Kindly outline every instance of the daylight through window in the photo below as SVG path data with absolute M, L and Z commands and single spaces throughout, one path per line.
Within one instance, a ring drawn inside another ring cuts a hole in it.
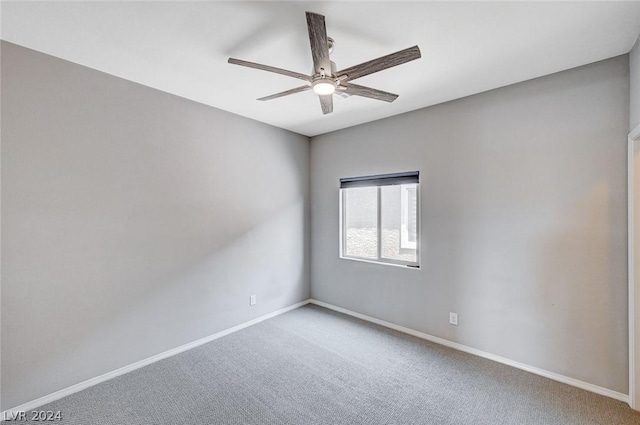
M 346 178 L 340 180 L 341 228 L 341 258 L 361 260 L 415 267 L 419 266 L 419 175 L 418 171 L 371 176 Z

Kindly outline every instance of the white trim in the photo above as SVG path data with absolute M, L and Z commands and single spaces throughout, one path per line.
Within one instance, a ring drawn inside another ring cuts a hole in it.
M 2 406 L 2 383 L 1 385 L 2 379 L 2 367 L 0 361 L 0 406 Z M 2 293 L 1 264 L 0 267 L 0 304 L 1 306 Z M 1 330 L 0 333 L 0 353 L 2 353 L 1 342 L 2 341 L 1 334 Z M 2 69 L 1 64 L 2 60 L 1 59 L 2 55 L 0 51 L 0 69 Z M 1 137 L 0 140 L 0 152 L 2 151 L 1 146 Z M 0 113 L 0 129 L 1 127 L 1 115 Z M 0 195 L 1 193 L 1 185 L 0 183 Z M 1 222 L 1 213 L 0 214 L 0 224 Z M 1 109 L 1 100 L 0 102 L 0 111 Z M 0 225 L 0 236 L 1 234 L 1 227 Z M 1 252 L 1 243 L 0 245 L 0 254 Z M 2 327 L 0 322 L 0 331 Z M 1 81 L 1 74 L 0 79 Z M 1 158 L 1 153 L 0 156 Z M 0 198 L 1 200 L 1 195 Z M 1 236 L 0 239 L 1 241 Z M 0 210 L 1 211 L 1 207 Z
M 640 138 L 640 124 L 639 124 L 632 130 L 630 132 L 628 136 L 629 138 L 629 140 L 636 140 Z
M 637 402 L 636 390 L 639 384 L 635 382 L 635 371 L 636 367 L 635 360 L 636 356 L 635 349 L 635 296 L 634 245 L 634 186 L 633 182 L 634 178 L 634 143 L 640 140 L 640 125 L 638 125 L 628 134 L 628 156 L 627 160 L 628 172 L 628 315 L 629 349 L 629 405 L 634 409 L 639 409 L 640 407 Z
M 11 416 L 11 412 L 15 412 L 30 411 L 48 403 L 52 402 L 90 387 L 158 361 L 175 355 L 220 338 L 263 321 L 295 309 L 312 302 L 308 299 L 303 301 L 267 314 L 211 335 L 150 357 L 118 369 L 90 379 L 23 404 L 0 413 L 0 422 Z
M 635 302 L 634 297 L 634 248 L 633 244 L 634 232 L 633 218 L 634 212 L 634 196 L 633 198 L 634 188 L 633 182 L 634 176 L 634 169 L 633 165 L 634 157 L 634 146 L 633 139 L 630 134 L 628 140 L 628 156 L 627 160 L 628 174 L 628 234 L 628 333 L 629 345 L 628 349 L 629 353 L 629 403 L 630 407 L 635 408 L 635 372 L 634 349 L 635 342 L 634 337 L 634 306 Z
M 385 266 L 390 266 L 397 267 L 405 269 L 419 270 L 422 268 L 418 265 L 400 264 L 399 263 L 383 262 L 375 260 L 364 259 L 357 257 L 351 257 L 339 256 L 339 259 L 344 260 L 354 261 L 367 263 L 380 265 Z
M 592 384 L 522 363 L 499 356 L 441 338 L 385 321 L 317 300 L 311 299 L 310 303 L 361 319 L 370 322 L 429 341 L 488 359 L 529 372 L 563 383 L 592 392 L 625 402 L 629 403 L 629 396 L 625 394 Z

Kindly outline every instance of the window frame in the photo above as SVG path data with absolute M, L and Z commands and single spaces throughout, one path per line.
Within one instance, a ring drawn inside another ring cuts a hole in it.
M 382 188 L 386 184 L 378 184 L 364 185 L 362 186 L 377 187 L 377 259 L 347 255 L 345 231 L 346 213 L 345 207 L 346 203 L 346 194 L 350 187 L 339 189 L 339 258 L 341 259 L 371 263 L 413 269 L 419 270 L 421 267 L 421 241 L 420 186 L 419 180 L 414 183 L 416 190 L 416 239 L 415 243 L 416 247 L 416 262 L 406 261 L 382 257 Z M 370 178 L 373 182 L 377 178 L 386 176 L 388 175 L 370 176 Z M 368 177 L 359 177 L 353 179 L 366 180 Z M 400 236 L 400 244 L 402 241 L 402 230 Z M 400 185 L 407 183 L 398 183 Z M 394 176 L 390 174 L 387 176 Z

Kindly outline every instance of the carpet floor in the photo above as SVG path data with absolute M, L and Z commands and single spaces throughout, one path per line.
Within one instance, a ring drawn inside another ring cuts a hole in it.
M 313 305 L 307 305 L 188 351 L 100 384 L 37 409 L 61 411 L 64 424 L 100 425 L 197 424 L 291 424 L 302 425 L 327 424 L 532 425 L 640 425 L 640 412 L 633 411 L 624 403 L 563 384 L 514 368 L 435 344 Z

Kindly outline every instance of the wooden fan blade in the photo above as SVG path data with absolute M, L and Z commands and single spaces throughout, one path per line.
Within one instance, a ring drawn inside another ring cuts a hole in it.
M 311 86 L 307 85 L 303 86 L 302 86 L 292 89 L 278 93 L 268 96 L 257 99 L 257 100 L 264 101 L 270 100 L 281 97 L 305 91 L 311 89 Z
M 341 85 L 345 88 L 344 92 L 352 95 L 356 95 L 360 96 L 388 102 L 393 102 L 399 95 L 375 89 L 363 86 L 353 84 L 350 83 Z
M 327 95 L 319 95 L 319 97 L 323 113 L 325 115 L 330 113 L 333 112 L 333 96 L 334 95 L 331 94 Z
M 270 66 L 237 59 L 233 58 L 229 58 L 227 63 L 248 67 L 263 70 L 275 73 L 292 77 L 311 82 L 313 77 L 307 75 Z
M 418 46 L 414 46 L 367 62 L 336 72 L 336 77 L 347 76 L 343 81 L 348 81 L 381 71 L 422 57 Z
M 320 74 L 323 69 L 326 76 L 331 76 L 331 65 L 329 55 L 328 38 L 326 32 L 325 20 L 324 16 L 306 11 L 306 16 L 311 49 L 313 60 L 315 73 Z

